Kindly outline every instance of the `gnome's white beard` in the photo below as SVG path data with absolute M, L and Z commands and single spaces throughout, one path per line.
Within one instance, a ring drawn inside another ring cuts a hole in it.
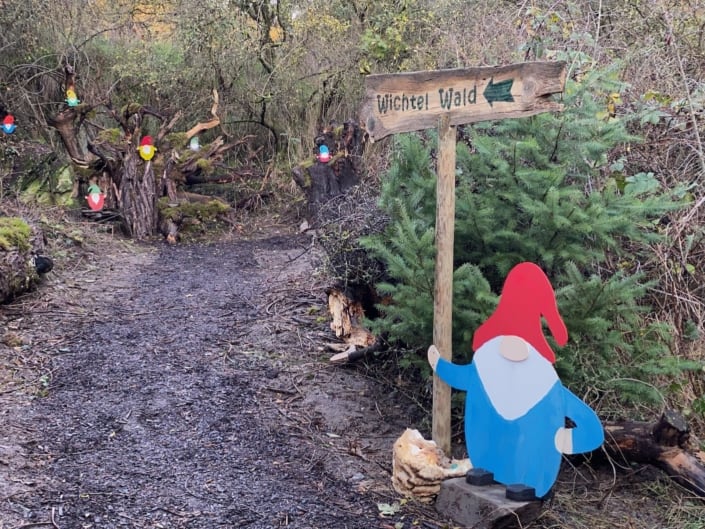
M 546 359 L 531 345 L 527 344 L 529 355 L 527 359 L 522 361 L 511 361 L 500 355 L 499 346 L 502 336 L 498 336 L 482 345 L 473 357 L 473 362 L 476 366 L 483 386 L 497 412 L 508 421 L 521 417 L 537 404 L 549 391 L 558 380 L 557 374 L 551 363 Z

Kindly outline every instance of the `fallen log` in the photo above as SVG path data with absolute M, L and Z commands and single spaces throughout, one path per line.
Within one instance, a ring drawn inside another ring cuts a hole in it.
M 359 348 L 355 345 L 344 346 L 343 350 L 333 355 L 329 360 L 332 363 L 349 363 L 357 361 L 365 357 L 382 349 L 383 345 L 382 341 L 378 339 L 376 342 L 368 347 Z M 329 348 L 336 350 L 341 348 L 336 344 L 330 344 Z
M 705 497 L 705 462 L 689 450 L 690 433 L 685 419 L 675 411 L 666 411 L 657 423 L 626 421 L 605 424 L 605 449 L 612 458 L 627 463 L 631 462 L 651 464 L 661 469 L 673 480 L 699 497 Z
M 175 202 L 171 202 L 168 197 L 164 197 L 158 201 L 159 213 L 159 229 L 169 244 L 175 244 L 184 231 L 203 231 L 206 224 L 215 222 L 218 217 L 227 215 L 231 208 L 229 204 L 223 200 L 216 197 L 206 196 L 188 192 L 176 192 Z
M 185 184 L 189 186 L 204 184 L 220 184 L 238 182 L 245 180 L 263 180 L 264 174 L 260 171 L 253 168 L 245 168 L 243 169 L 230 169 L 227 174 L 218 174 L 214 175 L 204 174 L 203 172 L 186 174 L 185 179 Z

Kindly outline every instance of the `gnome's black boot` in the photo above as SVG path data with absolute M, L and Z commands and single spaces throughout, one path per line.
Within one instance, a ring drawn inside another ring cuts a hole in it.
M 507 485 L 505 495 L 507 499 L 514 501 L 526 502 L 529 501 L 534 501 L 538 500 L 535 493 L 535 489 L 531 487 L 521 484 L 513 484 L 511 485 Z
M 466 483 L 477 486 L 483 486 L 490 485 L 494 483 L 494 477 L 493 473 L 484 469 L 478 468 L 474 468 L 469 470 L 466 474 Z

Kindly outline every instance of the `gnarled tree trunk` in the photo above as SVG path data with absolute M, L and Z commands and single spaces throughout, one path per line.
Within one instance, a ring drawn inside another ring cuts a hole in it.
M 157 191 L 152 161 L 148 161 L 143 164 L 138 163 L 137 150 L 128 150 L 124 156 L 118 196 L 119 208 L 122 212 L 124 226 L 128 235 L 138 240 L 143 240 L 157 233 L 158 219 L 158 213 L 156 205 L 157 199 Z

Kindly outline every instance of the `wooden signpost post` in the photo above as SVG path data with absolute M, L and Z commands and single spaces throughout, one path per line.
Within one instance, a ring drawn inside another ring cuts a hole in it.
M 436 252 L 434 299 L 433 342 L 445 360 L 452 360 L 452 290 L 455 199 L 456 132 L 455 126 L 488 120 L 525 117 L 545 112 L 562 110 L 562 105 L 549 97 L 563 91 L 566 75 L 566 65 L 562 62 L 532 62 L 504 66 L 374 75 L 366 77 L 366 95 L 360 116 L 372 141 L 397 133 L 414 131 L 438 127 L 439 144 L 435 230 Z M 450 387 L 434 375 L 432 438 L 444 452 L 450 455 Z

